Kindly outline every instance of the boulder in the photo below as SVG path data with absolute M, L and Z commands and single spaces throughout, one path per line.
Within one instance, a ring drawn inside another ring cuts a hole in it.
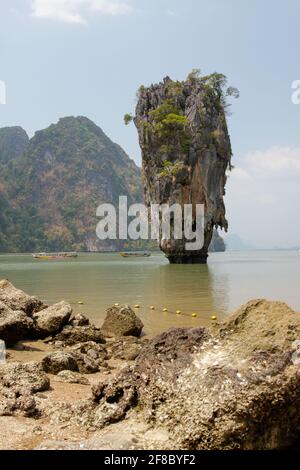
M 14 312 L 8 313 L 7 310 L 5 314 L 0 315 L 0 339 L 4 341 L 8 347 L 12 346 L 19 341 L 27 337 L 32 330 L 33 322 L 31 318 L 27 316 L 24 312 Z
M 105 344 L 105 340 L 101 330 L 93 325 L 77 326 L 68 325 L 63 328 L 63 330 L 55 337 L 55 341 L 61 342 L 65 345 L 69 346 L 74 345 L 78 343 L 92 342 Z
M 108 337 L 131 336 L 139 337 L 141 334 L 144 325 L 140 319 L 136 315 L 134 311 L 128 306 L 113 306 L 107 310 L 106 317 L 102 326 L 101 329 L 104 335 Z
M 68 383 L 74 384 L 89 385 L 90 383 L 88 379 L 82 375 L 80 373 L 68 370 L 63 370 L 56 375 L 55 381 L 59 382 Z
M 8 307 L 13 310 L 21 310 L 30 315 L 35 312 L 41 311 L 44 307 L 43 303 L 35 297 L 31 296 L 27 294 L 21 290 L 16 288 L 7 280 L 0 280 L 0 301 Z
M 1 386 L 18 395 L 25 395 L 48 390 L 50 385 L 49 379 L 43 370 L 40 364 L 35 362 L 24 363 L 14 362 L 0 365 L 0 384 Z
M 11 398 L 0 397 L 0 416 L 21 416 L 25 417 L 36 418 L 40 416 L 40 412 L 37 405 L 35 398 L 30 394 L 25 394 Z
M 87 342 L 71 347 L 69 350 L 73 356 L 76 360 L 78 366 L 79 372 L 87 374 L 94 373 L 98 372 L 101 368 L 107 368 L 108 366 L 107 362 L 108 356 L 106 348 L 102 345 L 94 342 Z
M 146 343 L 146 340 L 142 341 L 135 337 L 127 336 L 129 337 L 125 337 L 119 338 L 115 341 L 114 341 L 107 347 L 110 352 L 111 356 L 115 359 L 119 359 L 129 361 L 135 360 L 140 353 L 142 349 Z
M 34 331 L 33 333 L 34 337 L 42 339 L 48 336 L 52 336 L 60 332 L 63 328 L 68 322 L 72 313 L 71 305 L 64 301 L 62 301 L 49 307 L 33 315 L 34 323 Z
M 93 387 L 93 396 L 98 409 L 90 416 L 100 416 L 114 402 L 113 416 L 115 420 L 124 418 L 129 410 L 138 406 L 139 412 L 156 427 L 163 428 L 168 434 L 173 449 L 225 450 L 232 449 L 250 450 L 281 449 L 292 447 L 300 438 L 300 370 L 299 357 L 300 315 L 283 303 L 263 300 L 254 300 L 243 306 L 222 324 L 210 329 L 173 329 L 151 340 L 143 349 L 132 366 L 125 368 L 108 383 L 101 383 Z
M 67 352 L 61 351 L 56 351 L 45 356 L 42 361 L 42 367 L 45 372 L 56 375 L 60 372 L 65 370 L 78 371 L 78 365 L 76 359 L 73 354 Z

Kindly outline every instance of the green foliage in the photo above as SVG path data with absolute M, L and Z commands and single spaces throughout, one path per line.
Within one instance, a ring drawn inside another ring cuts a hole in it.
M 163 162 L 161 171 L 159 173 L 159 177 L 163 178 L 165 177 L 169 177 L 176 176 L 180 170 L 181 170 L 184 168 L 184 164 L 183 163 L 179 161 L 173 162 L 167 160 Z
M 133 117 L 132 114 L 126 113 L 124 116 L 124 121 L 125 125 L 127 125 L 131 122 L 133 121 Z
M 152 125 L 153 134 L 159 138 L 167 141 L 171 141 L 175 138 L 179 141 L 181 148 L 184 152 L 188 151 L 190 143 L 189 130 L 189 122 L 187 118 L 175 103 L 174 99 L 169 98 L 164 100 L 162 104 L 157 108 L 149 112 L 150 122 Z M 168 144 L 162 144 L 165 149 Z
M 161 105 L 155 109 L 149 112 L 149 115 L 156 123 L 160 123 L 164 121 L 170 114 L 176 115 L 180 115 L 180 110 L 176 104 L 175 104 L 173 99 L 165 99 Z
M 227 89 L 227 77 L 223 74 L 217 73 L 217 72 L 204 76 L 200 76 L 200 69 L 195 69 L 189 74 L 188 79 L 191 80 L 196 81 L 203 86 L 211 97 L 215 96 L 215 104 L 220 106 L 224 111 L 228 111 L 229 106 L 226 99 L 228 96 L 236 98 L 239 98 L 240 94 L 238 88 L 230 86 Z
M 190 81 L 199 81 L 201 76 L 201 69 L 197 68 L 193 69 L 192 70 L 188 75 L 187 80 Z
M 239 90 L 235 87 L 230 86 L 230 88 L 229 86 L 226 92 L 227 96 L 231 96 L 237 99 L 238 97 L 239 99 L 240 94 Z
M 159 149 L 159 154 L 162 155 L 162 156 L 171 154 L 172 150 L 173 152 L 173 147 L 170 145 L 162 145 Z

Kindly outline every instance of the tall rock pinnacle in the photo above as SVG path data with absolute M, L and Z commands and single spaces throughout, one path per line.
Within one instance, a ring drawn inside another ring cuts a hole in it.
M 193 204 L 205 204 L 205 224 L 204 245 L 202 249 L 197 251 L 186 251 L 185 246 L 187 240 L 159 239 L 160 247 L 171 263 L 183 264 L 188 263 L 206 263 L 214 227 L 220 227 L 228 230 L 223 197 L 225 193 L 226 171 L 231 168 L 231 159 L 232 153 L 225 115 L 226 93 L 237 96 L 239 92 L 233 88 L 224 91 L 226 80 L 222 74 L 215 74 L 205 77 L 200 77 L 198 71 L 193 71 L 184 82 L 173 81 L 167 76 L 162 83 L 140 88 L 134 121 L 138 131 L 140 145 L 142 152 L 142 171 L 146 204 Z

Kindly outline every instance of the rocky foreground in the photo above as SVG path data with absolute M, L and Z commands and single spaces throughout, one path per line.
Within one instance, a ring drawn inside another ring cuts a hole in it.
M 7 362 L 0 365 L 0 449 L 270 449 L 290 448 L 297 444 L 300 436 L 300 375 L 298 351 L 300 335 L 300 315 L 283 303 L 260 300 L 251 301 L 232 314 L 225 323 L 215 324 L 209 329 L 172 329 L 150 340 L 141 336 L 143 324 L 130 307 L 117 305 L 109 309 L 104 323 L 101 328 L 94 327 L 84 315 L 73 315 L 70 305 L 63 301 L 48 308 L 40 300 L 17 289 L 7 281 L 0 281 L 0 339 L 8 345 Z

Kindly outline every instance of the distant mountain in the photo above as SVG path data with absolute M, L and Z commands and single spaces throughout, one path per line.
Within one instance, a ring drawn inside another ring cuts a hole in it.
M 97 240 L 95 231 L 98 220 L 95 216 L 98 205 L 105 202 L 117 203 L 119 195 L 127 195 L 129 203 L 143 201 L 140 170 L 119 145 L 112 142 L 99 127 L 85 117 L 67 117 L 45 129 L 37 132 L 31 140 L 22 128 L 16 127 L 0 129 L 0 251 L 18 252 L 23 251 L 85 250 L 91 251 L 115 249 L 119 248 L 118 242 Z
M 231 251 L 242 251 L 255 250 L 255 247 L 242 240 L 237 234 L 230 234 L 225 237 L 225 240 L 226 250 Z
M 20 127 L 6 127 L 4 128 L 0 128 L 0 163 L 4 164 L 8 163 L 12 160 L 22 157 L 26 150 L 28 146 L 29 142 L 29 138 L 25 130 Z
M 217 230 L 214 230 L 212 240 L 209 248 L 209 252 L 225 252 L 226 250 L 226 246 L 223 238 L 222 238 Z

